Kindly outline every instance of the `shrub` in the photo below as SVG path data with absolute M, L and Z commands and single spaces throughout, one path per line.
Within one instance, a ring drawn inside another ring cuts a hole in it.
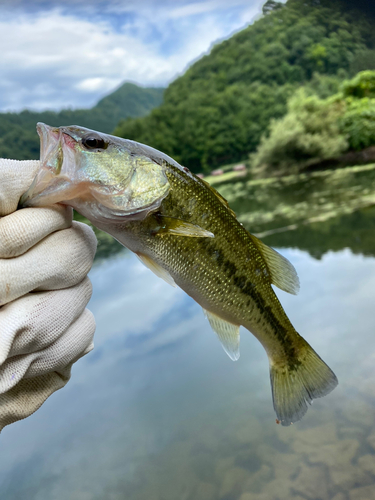
M 326 99 L 320 99 L 317 95 L 307 96 L 305 91 L 301 89 L 288 101 L 288 113 L 279 120 L 273 120 L 271 123 L 269 137 L 263 136 L 257 151 L 251 158 L 253 171 L 258 174 L 264 174 L 271 171 L 281 174 L 295 171 L 311 162 L 337 156 L 346 150 L 348 145 L 345 135 L 339 128 L 339 119 L 343 114 L 345 103 L 336 96 Z
M 375 97 L 375 71 L 368 70 L 359 72 L 353 79 L 343 82 L 342 89 L 344 96 L 351 96 L 355 98 Z
M 355 150 L 360 150 L 375 145 L 375 99 L 370 99 L 366 97 L 358 100 L 348 100 L 347 105 L 347 109 L 340 121 L 340 127 L 343 134 L 347 135 L 348 139 L 349 148 Z

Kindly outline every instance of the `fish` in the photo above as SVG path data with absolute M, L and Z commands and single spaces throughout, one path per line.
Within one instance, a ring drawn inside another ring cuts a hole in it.
M 37 129 L 41 144 L 41 166 L 29 189 L 20 198 L 20 207 L 38 207 L 58 203 L 71 206 L 100 229 L 108 233 L 130 250 L 154 273 L 171 285 L 180 287 L 201 306 L 210 324 L 231 360 L 237 360 L 240 355 L 240 326 L 244 327 L 258 339 L 268 355 L 273 402 L 277 423 L 287 426 L 301 419 L 314 399 L 325 396 L 337 386 L 338 382 L 334 373 L 292 325 L 271 285 L 295 295 L 299 289 L 299 280 L 293 265 L 283 256 L 246 230 L 239 222 L 227 202 L 213 187 L 165 154 L 153 148 L 136 142 L 77 126 L 52 127 L 38 122 Z

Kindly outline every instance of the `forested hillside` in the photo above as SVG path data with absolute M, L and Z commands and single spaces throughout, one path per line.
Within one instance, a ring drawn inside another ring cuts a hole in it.
M 163 104 L 144 118 L 123 120 L 115 130 L 115 134 L 149 144 L 165 152 L 196 172 L 211 169 L 216 166 L 243 159 L 256 150 L 262 136 L 269 129 L 271 118 L 281 118 L 287 111 L 287 101 L 299 87 L 311 83 L 323 88 L 321 98 L 337 91 L 341 81 L 351 77 L 361 70 L 375 69 L 375 27 L 374 10 L 369 2 L 352 2 L 348 0 L 288 0 L 286 5 L 270 0 L 263 7 L 264 16 L 252 25 L 223 42 L 213 47 L 210 54 L 201 58 L 166 89 Z M 327 78 L 322 86 L 320 75 L 330 76 L 331 93 Z
M 36 123 L 40 121 L 55 126 L 75 124 L 109 133 L 113 130 L 120 119 L 128 117 L 139 117 L 145 115 L 162 102 L 164 88 L 143 88 L 130 83 L 125 83 L 117 90 L 102 99 L 92 109 L 66 109 L 59 112 L 48 111 L 42 112 L 34 112 L 26 110 L 19 113 L 0 113 L 0 157 L 19 159 L 34 159 L 39 158 L 39 139 L 36 132 Z

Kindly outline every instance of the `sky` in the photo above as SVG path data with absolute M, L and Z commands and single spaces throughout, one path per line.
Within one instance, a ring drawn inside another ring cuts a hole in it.
M 127 80 L 147 87 L 166 86 L 203 54 L 208 53 L 212 45 L 245 27 L 260 15 L 265 0 L 149 0 L 63 0 L 0 0 L 0 111 L 19 111 L 26 108 L 36 110 L 91 107 L 102 97 L 111 92 Z

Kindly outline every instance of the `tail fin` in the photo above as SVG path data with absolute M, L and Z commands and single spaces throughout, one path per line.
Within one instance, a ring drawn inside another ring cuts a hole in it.
M 296 363 L 292 364 L 271 364 L 270 373 L 274 408 L 278 419 L 282 425 L 287 426 L 301 419 L 308 409 L 307 403 L 311 404 L 313 399 L 325 396 L 333 390 L 337 385 L 338 381 L 335 375 L 332 371 L 316 353 L 306 341 Z

